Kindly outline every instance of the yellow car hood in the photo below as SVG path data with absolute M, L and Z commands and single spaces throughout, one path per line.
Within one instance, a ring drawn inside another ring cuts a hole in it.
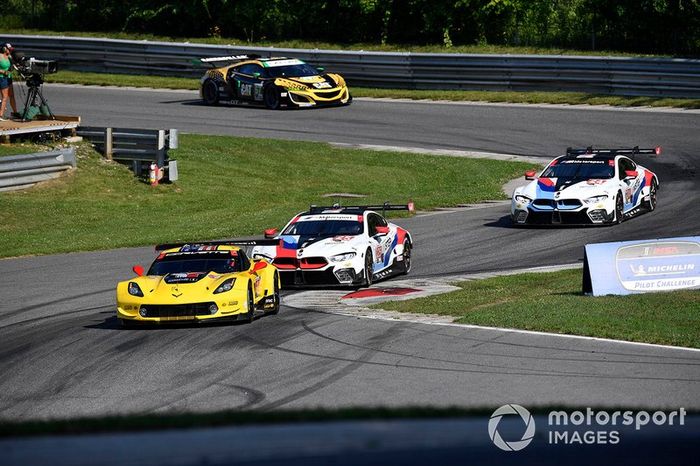
M 225 279 L 238 277 L 237 273 L 222 274 L 211 272 L 206 273 L 196 272 L 170 274 L 163 276 L 144 276 L 131 280 L 138 284 L 147 300 L 157 300 L 163 303 L 182 303 L 207 301 L 213 299 L 213 292 Z

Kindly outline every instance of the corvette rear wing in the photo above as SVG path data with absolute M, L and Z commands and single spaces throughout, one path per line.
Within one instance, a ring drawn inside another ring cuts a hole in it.
M 391 204 L 388 202 L 383 203 L 385 204 L 379 205 L 351 206 L 340 206 L 339 204 L 335 204 L 332 206 L 323 206 L 311 205 L 309 209 L 309 214 L 319 214 L 328 211 L 336 211 L 346 213 L 346 211 L 363 212 L 367 210 L 380 211 L 384 212 L 387 211 L 404 211 L 415 212 L 415 207 L 413 202 L 409 202 L 408 204 Z
M 254 239 L 252 240 L 228 240 L 199 242 L 179 243 L 170 243 L 160 244 L 155 246 L 155 251 L 161 251 L 169 249 L 180 248 L 187 246 L 193 247 L 206 246 L 220 246 L 220 245 L 241 247 L 242 248 L 258 246 L 275 246 L 279 244 L 279 240 L 275 239 Z
M 591 146 L 584 149 L 582 148 L 574 148 L 568 147 L 565 155 L 572 155 L 576 156 L 581 155 L 608 155 L 612 156 L 619 155 L 628 155 L 632 156 L 639 155 L 652 155 L 657 156 L 661 154 L 662 150 L 661 146 L 657 146 L 653 148 L 647 148 L 641 149 L 637 146 L 630 148 L 605 148 L 595 149 Z

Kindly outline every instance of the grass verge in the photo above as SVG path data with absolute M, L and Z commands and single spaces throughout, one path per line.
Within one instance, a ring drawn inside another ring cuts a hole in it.
M 692 290 L 620 296 L 589 297 L 581 294 L 582 269 L 575 269 L 558 272 L 521 274 L 455 284 L 463 289 L 454 292 L 411 300 L 383 303 L 373 307 L 402 312 L 439 314 L 454 316 L 459 323 L 570 334 L 700 348 L 700 292 Z
M 412 199 L 420 210 L 502 198 L 501 185 L 530 166 L 522 163 L 333 148 L 329 144 L 216 136 L 180 135 L 180 149 L 171 152 L 171 158 L 178 160 L 180 182 L 152 187 L 135 178 L 125 166 L 105 161 L 86 144 L 80 145 L 77 152 L 78 169 L 70 175 L 24 191 L 0 193 L 3 214 L 0 218 L 0 257 L 146 245 L 161 242 L 204 240 L 262 233 L 263 228 L 283 226 L 293 215 L 313 204 L 334 203 L 335 199 L 323 198 L 324 194 L 342 192 L 363 194 L 362 203 L 405 202 Z
M 626 107 L 643 106 L 659 107 L 700 108 L 700 99 L 692 99 L 614 96 L 573 92 L 528 92 L 494 91 L 438 90 L 384 89 L 352 87 L 351 91 L 354 97 L 388 98 L 422 100 L 499 102 L 506 103 L 591 105 L 606 105 Z M 94 73 L 62 70 L 55 74 L 46 76 L 46 82 L 87 85 L 197 90 L 200 82 L 196 79 L 172 77 Z

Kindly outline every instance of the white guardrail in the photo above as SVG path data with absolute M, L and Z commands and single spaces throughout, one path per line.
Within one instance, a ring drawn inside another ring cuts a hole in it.
M 65 171 L 76 167 L 75 148 L 69 148 L 49 152 L 7 156 L 0 157 L 0 191 L 6 191 L 27 188 L 39 182 L 57 178 Z
M 296 49 L 231 46 L 89 38 L 15 35 L 0 35 L 0 41 L 9 41 L 21 52 L 38 58 L 59 60 L 59 68 L 88 71 L 175 76 L 199 78 L 204 70 L 192 61 L 204 57 L 254 53 L 264 56 L 292 56 L 343 75 L 351 86 L 417 89 L 452 89 L 542 91 L 571 91 L 618 95 L 700 98 L 700 59 L 538 55 L 435 54 Z

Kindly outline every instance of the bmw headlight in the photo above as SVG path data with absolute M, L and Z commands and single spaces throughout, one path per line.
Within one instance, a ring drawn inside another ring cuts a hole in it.
M 532 202 L 533 201 L 529 198 L 525 196 L 521 195 L 516 195 L 515 197 L 515 201 L 524 204 L 528 204 Z
M 349 252 L 347 253 L 341 254 L 331 257 L 331 261 L 336 262 L 340 262 L 352 259 L 356 256 L 356 252 Z
M 133 282 L 129 282 L 128 287 L 128 292 L 129 294 L 135 296 L 142 297 L 144 296 L 142 291 L 137 283 Z
M 585 199 L 585 203 L 590 204 L 592 204 L 604 201 L 609 197 L 606 195 L 597 195 L 599 196 L 595 196 Z
M 216 289 L 213 294 L 217 294 L 230 291 L 233 287 L 235 283 L 235 278 L 229 278 L 221 283 Z

